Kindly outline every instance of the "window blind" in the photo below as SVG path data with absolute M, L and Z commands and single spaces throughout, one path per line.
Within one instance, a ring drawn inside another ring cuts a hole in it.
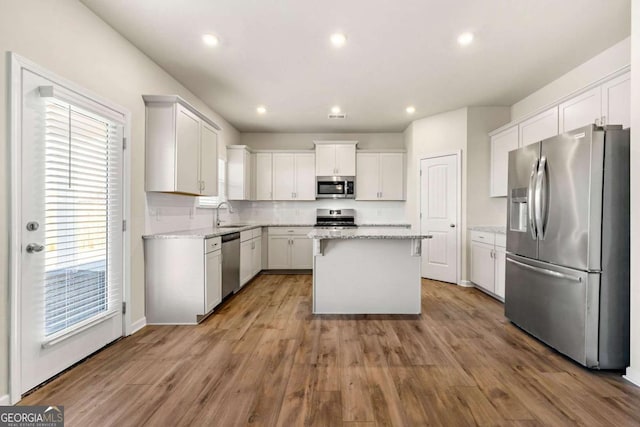
M 45 104 L 44 178 L 45 246 L 43 291 L 45 303 L 44 336 L 49 339 L 94 321 L 101 316 L 106 316 L 120 309 L 122 282 L 122 155 L 122 125 L 109 119 L 54 98 L 46 98 Z

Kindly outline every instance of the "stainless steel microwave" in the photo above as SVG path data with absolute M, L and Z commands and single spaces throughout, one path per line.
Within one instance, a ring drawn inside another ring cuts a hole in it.
M 351 176 L 318 176 L 316 180 L 316 199 L 330 199 L 355 198 L 355 177 Z

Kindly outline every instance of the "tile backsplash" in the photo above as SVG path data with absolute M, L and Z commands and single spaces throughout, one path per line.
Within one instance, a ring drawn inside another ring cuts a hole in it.
M 227 223 L 242 222 L 309 224 L 315 223 L 316 208 L 352 208 L 356 210 L 356 222 L 361 223 L 406 223 L 404 202 L 396 201 L 317 200 L 315 201 L 231 201 L 235 213 L 229 213 L 226 209 L 221 211 L 220 220 Z M 146 193 L 146 203 L 145 234 L 151 234 L 183 230 L 211 227 L 215 221 L 215 209 L 197 208 L 197 197 L 158 193 Z

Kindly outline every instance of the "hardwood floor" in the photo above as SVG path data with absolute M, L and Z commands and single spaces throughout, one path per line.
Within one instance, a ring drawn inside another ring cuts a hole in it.
M 593 372 L 584 369 L 523 333 L 504 318 L 502 305 L 476 290 L 423 280 L 421 316 L 311 316 L 311 275 L 260 275 L 207 321 L 197 326 L 147 326 L 143 330 L 112 345 L 23 399 L 20 404 L 64 405 L 67 425 L 144 425 L 155 426 L 172 425 L 356 426 L 491 425 L 640 425 L 640 390 L 625 382 L 618 373 Z

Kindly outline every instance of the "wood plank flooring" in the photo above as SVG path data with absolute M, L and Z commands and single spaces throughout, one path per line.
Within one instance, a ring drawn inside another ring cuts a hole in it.
M 503 306 L 477 290 L 423 280 L 421 316 L 311 316 L 311 275 L 260 275 L 206 321 L 198 326 L 148 326 L 134 335 L 115 343 L 23 399 L 20 404 L 64 404 L 67 425 L 168 426 L 355 426 L 574 425 L 640 426 L 640 390 L 625 382 L 619 374 L 587 371 L 517 329 L 503 317 Z

